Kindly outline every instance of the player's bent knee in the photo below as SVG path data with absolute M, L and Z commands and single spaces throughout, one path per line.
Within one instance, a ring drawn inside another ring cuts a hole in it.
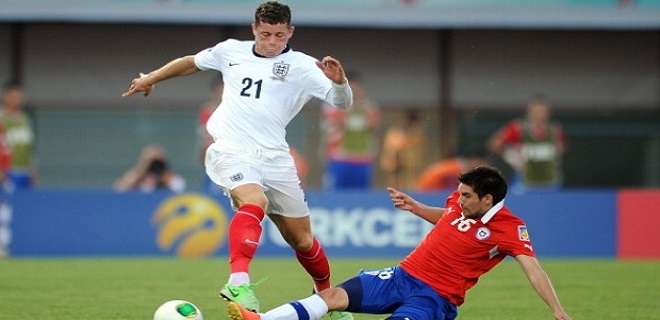
M 348 296 L 344 288 L 339 287 L 335 287 L 333 288 L 329 288 L 322 291 L 318 294 L 325 302 L 327 305 L 329 310 L 331 311 L 335 310 L 342 311 L 346 309 L 349 303 Z
M 337 287 L 343 289 L 342 291 L 345 293 L 347 301 L 347 305 L 344 310 L 351 312 L 360 312 L 360 306 L 362 302 L 362 298 L 363 294 L 361 281 L 359 277 L 355 276 L 346 280 L 338 285 Z

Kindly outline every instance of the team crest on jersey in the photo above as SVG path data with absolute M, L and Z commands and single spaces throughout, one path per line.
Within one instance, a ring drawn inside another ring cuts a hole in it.
M 518 226 L 519 239 L 522 241 L 530 241 L 528 231 L 526 226 L 522 225 L 523 226 Z
M 291 65 L 284 63 L 283 61 L 278 63 L 274 63 L 272 71 L 274 75 L 275 76 L 271 77 L 273 80 L 277 80 L 284 81 L 285 77 L 288 73 L 290 66 Z
M 236 182 L 241 181 L 244 177 L 242 173 L 239 173 L 232 175 L 230 178 L 231 181 Z
M 479 227 L 481 228 L 478 228 L 475 234 L 476 238 L 479 240 L 485 240 L 489 238 L 491 234 L 490 230 L 488 228 L 484 227 Z

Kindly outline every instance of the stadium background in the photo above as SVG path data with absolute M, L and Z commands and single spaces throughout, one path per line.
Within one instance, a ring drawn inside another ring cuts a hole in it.
M 294 10 L 294 24 L 299 27 L 291 43 L 294 48 L 319 57 L 328 54 L 339 57 L 347 69 L 355 69 L 364 74 L 366 90 L 382 106 L 384 114 L 383 128 L 396 123 L 404 109 L 422 109 L 429 140 L 427 162 L 483 144 L 487 136 L 508 120 L 521 114 L 527 97 L 542 92 L 552 101 L 556 118 L 564 124 L 571 144 L 565 162 L 567 191 L 602 190 L 608 192 L 628 188 L 658 189 L 660 180 L 660 1 L 608 1 L 600 0 L 537 2 L 513 1 L 382 1 L 289 1 Z M 36 126 L 38 155 L 43 193 L 53 189 L 84 198 L 89 189 L 104 191 L 136 158 L 143 145 L 156 142 L 167 149 L 174 167 L 186 177 L 191 188 L 200 185 L 201 169 L 195 157 L 195 128 L 197 107 L 208 97 L 212 73 L 160 84 L 155 95 L 149 99 L 119 98 L 137 72 L 150 70 L 179 55 L 194 53 L 228 37 L 251 38 L 249 25 L 256 2 L 224 1 L 3 1 L 0 7 L 0 80 L 20 79 L 24 84 Z M 322 164 L 318 156 L 320 110 L 311 104 L 289 125 L 289 141 L 307 157 L 313 172 L 320 172 Z M 312 192 L 320 186 L 320 175 L 311 174 L 306 184 Z M 658 218 L 644 225 L 657 230 Z M 127 214 L 111 208 L 106 214 Z M 619 202 L 613 202 L 612 212 L 619 209 Z M 374 189 L 384 186 L 379 179 Z

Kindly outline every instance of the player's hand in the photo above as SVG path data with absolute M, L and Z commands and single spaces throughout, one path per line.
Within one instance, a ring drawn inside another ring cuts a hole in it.
M 338 84 L 344 84 L 346 81 L 346 76 L 340 62 L 336 59 L 330 56 L 326 56 L 320 61 L 316 61 L 316 65 L 320 68 L 329 79 Z
M 569 316 L 562 310 L 558 312 L 553 313 L 556 320 L 572 320 L 570 316 Z
M 143 92 L 144 97 L 148 97 L 151 93 L 151 91 L 155 88 L 155 84 L 151 83 L 151 82 L 147 74 L 140 73 L 138 78 L 133 79 L 130 86 L 128 90 L 122 94 L 122 97 L 127 97 L 139 92 Z
M 388 187 L 387 190 L 389 192 L 393 205 L 397 208 L 403 210 L 409 211 L 413 210 L 414 206 L 415 206 L 416 202 L 412 197 L 391 187 Z

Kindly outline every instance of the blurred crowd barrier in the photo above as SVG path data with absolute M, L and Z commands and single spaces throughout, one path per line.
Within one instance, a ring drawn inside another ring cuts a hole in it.
M 197 158 L 196 128 L 197 114 L 195 109 L 114 109 L 42 108 L 35 113 L 41 184 L 43 188 L 109 188 L 115 179 L 127 168 L 131 166 L 145 144 L 158 144 L 166 149 L 173 168 L 184 176 L 191 191 L 202 187 L 203 169 Z M 625 187 L 660 188 L 660 113 L 656 111 L 613 111 L 600 113 L 574 112 L 556 112 L 555 118 L 563 124 L 569 143 L 563 165 L 565 176 L 565 188 L 620 188 Z M 449 129 L 442 127 L 440 109 L 426 109 L 421 111 L 422 124 L 427 138 L 423 164 L 427 165 L 440 159 L 444 154 L 463 153 L 476 146 L 485 146 L 488 136 L 509 120 L 520 115 L 519 111 L 468 110 L 456 112 L 448 122 L 454 126 Z M 324 162 L 321 153 L 321 109 L 310 105 L 290 124 L 287 139 L 306 159 L 310 170 L 304 185 L 311 190 L 320 188 Z M 385 108 L 382 113 L 383 117 L 379 138 L 381 139 L 386 128 L 398 123 L 403 110 Z M 373 189 L 378 191 L 386 186 L 383 171 L 377 169 Z M 443 148 L 442 139 L 448 135 L 454 137 L 455 151 L 449 152 Z M 504 164 L 496 163 L 505 172 Z
M 170 193 L 115 193 L 110 191 L 40 190 L 14 194 L 14 212 L 11 254 L 16 257 L 69 256 L 158 256 L 203 257 L 227 254 L 227 224 L 233 214 L 226 199 L 218 196 L 201 193 L 174 194 Z M 586 190 L 519 195 L 511 194 L 505 200 L 508 207 L 527 222 L 527 228 L 535 250 L 540 257 L 557 258 L 660 258 L 659 246 L 645 245 L 660 242 L 658 219 L 647 219 L 660 203 L 660 191 L 618 190 Z M 403 258 L 433 226 L 411 214 L 393 207 L 386 191 L 370 192 L 364 191 L 347 193 L 308 192 L 307 197 L 316 236 L 323 242 L 329 255 L 333 257 L 370 257 Z M 292 253 L 274 226 L 266 219 L 259 251 L 263 256 L 288 256 Z M 419 200 L 426 203 L 442 205 L 449 192 L 413 194 Z

